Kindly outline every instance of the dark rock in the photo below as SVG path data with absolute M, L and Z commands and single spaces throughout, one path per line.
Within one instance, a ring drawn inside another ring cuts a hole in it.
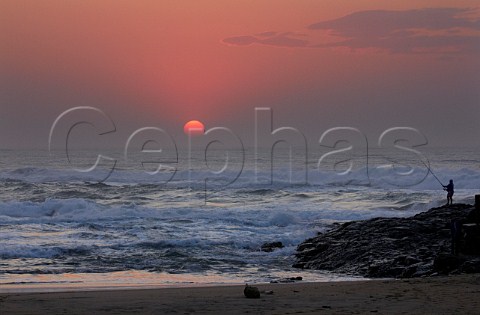
M 460 222 L 464 224 L 470 220 L 466 217 L 477 218 L 471 214 L 473 206 L 464 204 L 434 208 L 407 218 L 376 218 L 364 221 L 352 221 L 336 226 L 331 230 L 305 241 L 297 247 L 296 260 L 294 267 L 298 268 L 327 270 L 347 274 L 371 277 L 399 277 L 403 278 L 416 277 L 457 272 L 465 272 L 480 269 L 480 262 L 477 264 L 472 257 L 459 257 L 447 254 L 452 251 L 452 237 L 451 230 L 452 222 Z M 476 248 L 480 250 L 480 229 L 470 227 L 470 242 L 468 246 L 461 244 L 459 252 L 466 248 L 472 249 Z
M 245 287 L 244 292 L 245 297 L 250 298 L 260 298 L 260 292 L 258 288 L 257 287 L 249 286 L 248 283 Z
M 477 259 L 470 259 L 464 262 L 460 268 L 460 270 L 458 271 L 465 273 L 480 273 L 480 258 L 475 258 Z
M 480 224 L 480 209 L 478 209 L 474 208 L 467 216 L 467 221 L 470 222 Z
M 448 274 L 452 272 L 453 271 L 457 270 L 464 261 L 462 259 L 455 255 L 447 253 L 440 253 L 439 255 L 435 257 L 434 261 L 433 266 L 434 271 L 440 274 Z
M 272 242 L 268 243 L 265 243 L 261 246 L 261 250 L 265 252 L 271 252 L 278 248 L 283 248 L 284 246 L 282 242 Z
M 464 233 L 463 238 L 463 244 L 461 244 L 461 249 L 463 253 L 473 255 L 480 255 L 480 225 L 473 223 L 469 223 L 471 224 L 465 223 L 467 224 L 463 224 L 462 229 Z

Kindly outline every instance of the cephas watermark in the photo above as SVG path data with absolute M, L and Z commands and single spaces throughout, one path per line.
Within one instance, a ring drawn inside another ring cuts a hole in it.
M 290 173 L 296 175 L 287 177 L 287 181 L 292 184 L 319 184 L 322 180 L 321 176 L 311 176 L 326 172 L 344 180 L 355 170 L 361 174 L 360 178 L 363 183 L 368 184 L 375 177 L 397 186 L 410 186 L 418 184 L 428 176 L 429 160 L 417 149 L 428 144 L 427 138 L 417 129 L 410 127 L 397 127 L 389 128 L 379 135 L 373 149 L 364 133 L 353 127 L 339 127 L 331 128 L 323 132 L 318 139 L 315 150 L 320 151 L 319 156 L 313 156 L 308 147 L 307 138 L 299 129 L 287 126 L 273 129 L 273 112 L 271 108 L 254 108 L 253 170 L 249 174 L 255 183 L 268 184 L 274 183 L 274 162 L 279 159 L 276 153 L 279 148 L 286 149 Z M 220 190 L 238 180 L 244 171 L 246 158 L 246 151 L 244 143 L 240 137 L 228 127 L 218 126 L 203 130 L 203 126 L 186 133 L 188 140 L 186 156 L 182 157 L 188 161 L 186 168 L 189 181 L 203 182 L 206 200 L 208 191 Z M 96 155 L 86 167 L 73 166 L 71 153 L 74 149 L 71 142 L 72 134 L 87 130 L 92 143 L 117 131 L 114 121 L 101 109 L 94 107 L 74 107 L 63 112 L 56 118 L 51 127 L 48 142 L 49 151 L 72 166 L 72 170 L 84 173 L 94 173 L 95 182 L 106 182 L 118 167 L 119 159 L 110 156 L 107 150 L 97 149 Z M 128 165 L 130 170 L 134 170 L 152 177 L 152 184 L 167 184 L 175 178 L 181 166 L 179 162 L 179 150 L 175 139 L 165 130 L 157 126 L 138 128 L 125 140 L 122 163 Z M 371 153 L 375 149 L 376 162 L 372 164 Z

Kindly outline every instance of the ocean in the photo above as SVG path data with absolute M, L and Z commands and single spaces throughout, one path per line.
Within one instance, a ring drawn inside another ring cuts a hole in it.
M 96 169 L 88 169 L 95 163 L 96 151 L 74 151 L 68 156 L 41 150 L 0 150 L 0 291 L 36 289 L 165 286 L 236 284 L 281 281 L 300 276 L 305 281 L 336 281 L 355 278 L 355 276 L 292 268 L 296 246 L 304 240 L 341 222 L 379 217 L 405 217 L 445 203 L 446 199 L 439 180 L 444 184 L 453 178 L 456 189 L 453 202 L 474 204 L 474 194 L 480 191 L 480 150 L 473 148 L 434 148 L 424 147 L 421 159 L 410 151 L 371 150 L 367 153 L 325 155 L 310 151 L 306 159 L 299 152 L 280 149 L 272 155 L 264 152 L 257 154 L 250 148 L 241 153 L 233 150 L 227 153 L 219 149 L 180 151 L 177 157 L 164 159 L 160 168 L 157 160 L 144 160 L 143 156 L 125 156 L 123 151 L 113 151 L 106 155 L 116 158 L 115 168 L 111 169 L 112 160 L 102 159 Z M 261 251 L 262 243 L 281 242 L 285 246 L 271 252 Z

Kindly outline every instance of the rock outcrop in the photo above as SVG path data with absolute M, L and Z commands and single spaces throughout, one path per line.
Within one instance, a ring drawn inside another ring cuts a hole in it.
M 480 272 L 480 255 L 452 254 L 452 222 L 468 223 L 475 210 L 472 206 L 463 204 L 456 205 L 434 208 L 409 218 L 376 218 L 364 221 L 353 221 L 342 224 L 325 233 L 305 241 L 298 246 L 296 255 L 297 260 L 293 267 L 309 269 L 327 270 L 346 274 L 370 277 L 414 277 L 440 274 Z
M 283 243 L 281 242 L 271 242 L 267 243 L 264 243 L 261 247 L 261 251 L 267 252 L 271 252 L 275 250 L 275 249 L 279 249 L 284 247 Z

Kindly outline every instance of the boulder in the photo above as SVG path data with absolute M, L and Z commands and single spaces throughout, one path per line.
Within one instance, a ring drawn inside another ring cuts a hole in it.
M 244 289 L 244 293 L 245 297 L 250 298 L 260 298 L 260 292 L 258 288 L 257 287 L 249 286 L 247 283 Z

